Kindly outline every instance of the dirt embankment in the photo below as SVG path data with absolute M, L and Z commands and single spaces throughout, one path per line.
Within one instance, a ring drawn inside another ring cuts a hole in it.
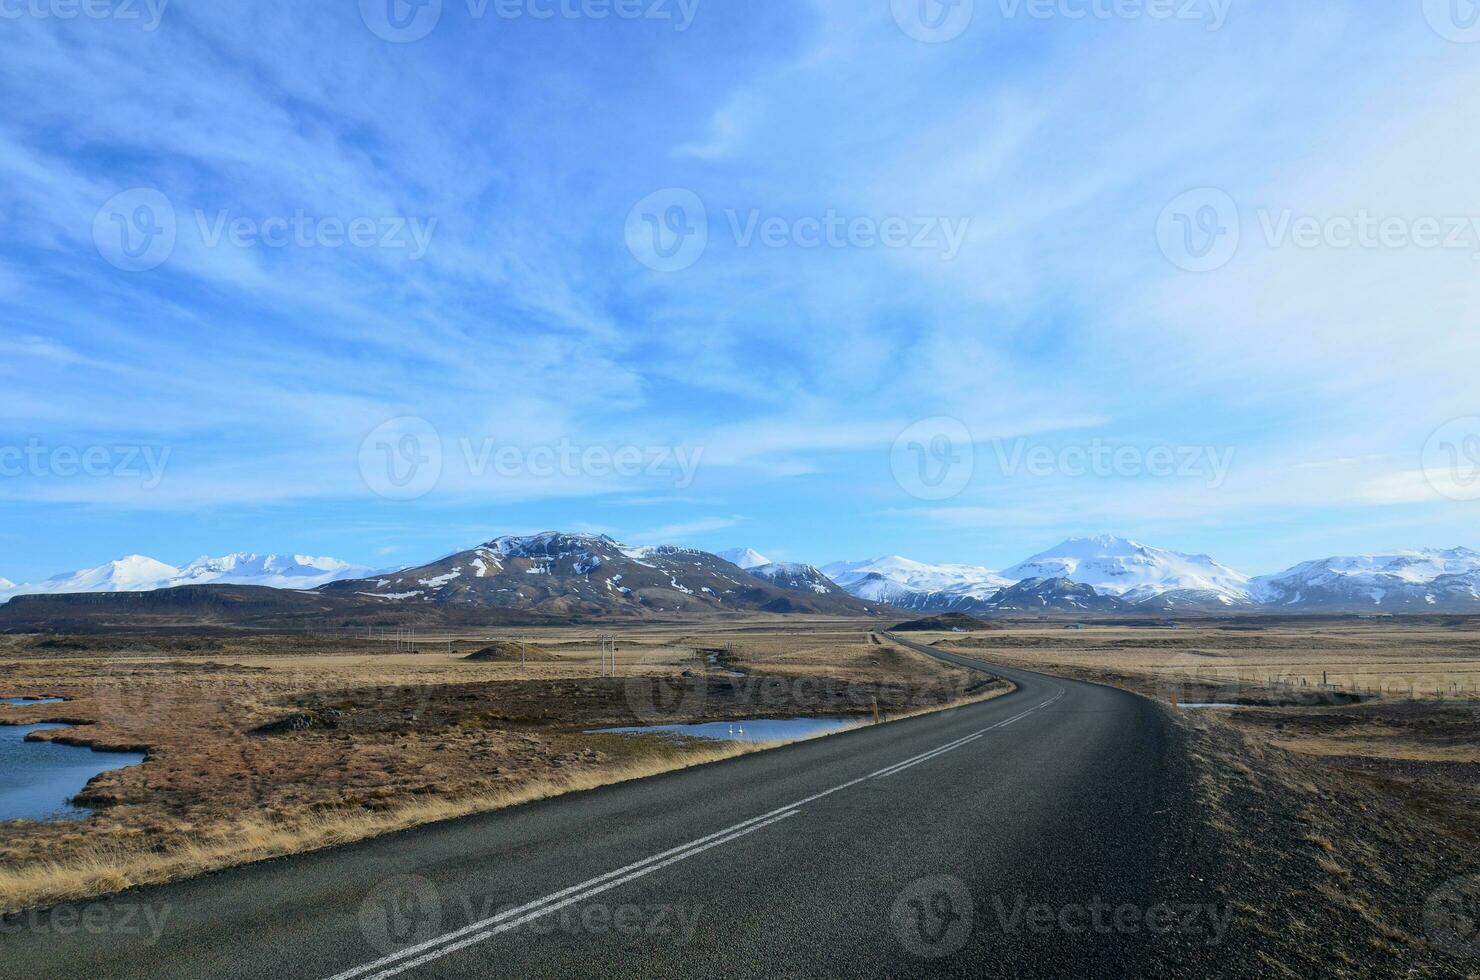
M 1479 896 L 1480 793 L 1453 784 L 1361 772 L 1323 758 L 1281 748 L 1248 728 L 1219 717 L 1183 715 L 1211 824 L 1232 859 L 1230 899 L 1244 928 L 1253 930 L 1251 974 L 1275 977 L 1480 976 L 1480 943 L 1473 931 L 1473 903 Z

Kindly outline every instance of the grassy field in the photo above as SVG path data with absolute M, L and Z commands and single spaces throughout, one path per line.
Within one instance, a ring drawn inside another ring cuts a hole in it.
M 773 621 L 704 630 L 645 627 L 616 632 L 616 668 L 604 668 L 600 633 L 573 629 L 527 630 L 516 634 L 419 636 L 413 651 L 393 638 L 308 635 L 79 637 L 0 637 L 0 697 L 57 696 L 64 703 L 0 708 L 0 723 L 63 721 L 75 726 L 37 736 L 98 748 L 146 750 L 145 764 L 102 774 L 77 799 L 97 812 L 86 821 L 0 824 L 0 909 L 86 895 L 332 843 L 732 756 L 757 747 L 595 733 L 594 728 L 707 720 L 826 715 L 871 723 L 1000 693 L 1007 687 L 881 641 L 860 625 L 811 622 L 779 631 Z

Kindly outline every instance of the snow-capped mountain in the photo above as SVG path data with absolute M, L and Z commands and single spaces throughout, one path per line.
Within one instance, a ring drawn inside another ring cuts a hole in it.
M 334 582 L 323 589 L 327 594 L 371 597 L 402 604 L 508 609 L 562 617 L 612 615 L 637 616 L 725 610 L 867 614 L 871 609 L 841 590 L 783 587 L 707 552 L 669 546 L 627 547 L 604 535 L 546 532 L 534 535 L 501 537 L 423 566 L 371 578 Z
M 1214 561 L 1208 555 L 1188 555 L 1151 547 L 1121 537 L 1103 536 L 1071 539 L 1001 572 L 1002 576 L 1017 581 L 1033 578 L 1062 578 L 1094 588 L 1096 592 L 1135 602 L 1173 592 L 1196 592 L 1221 596 L 1229 604 L 1249 601 L 1249 577 Z
M 1131 608 L 1129 604 L 1116 597 L 1099 593 L 1095 588 L 1061 577 L 1052 579 L 1030 578 L 1002 589 L 983 604 L 987 609 L 999 612 L 1032 612 L 1055 611 L 1078 612 L 1121 612 Z
M 1062 608 L 1086 608 L 1077 589 L 1072 596 L 1061 587 L 1064 583 L 1091 588 L 1096 595 L 1119 598 L 1127 606 L 1157 600 L 1152 604 L 1163 609 L 1225 608 L 1249 603 L 1249 578 L 1204 556 L 1191 556 L 1144 546 L 1123 538 L 1108 536 L 1072 539 L 999 573 L 977 565 L 928 564 L 897 556 L 858 562 L 836 562 L 823 567 L 823 572 L 856 597 L 906 608 L 931 611 L 987 612 L 995 608 L 993 601 L 1001 591 L 1019 583 L 1037 579 L 1034 596 L 1009 597 L 1008 602 L 1043 607 L 1044 594 L 1064 591 Z
M 719 557 L 743 569 L 749 570 L 764 565 L 771 564 L 771 560 L 765 556 L 747 547 L 722 550 L 714 553 Z
M 142 555 L 132 555 L 95 567 L 58 575 L 37 583 L 0 586 L 0 600 L 16 595 L 115 592 L 140 592 L 186 585 L 217 584 L 258 585 L 278 588 L 311 589 L 335 580 L 371 574 L 373 570 L 331 558 L 304 556 L 283 556 L 238 553 L 216 558 L 204 556 L 181 568 Z
M 839 587 L 815 566 L 799 563 L 781 562 L 763 564 L 745 569 L 751 574 L 779 587 L 793 591 L 813 592 L 822 595 L 832 594 Z
M 1277 608 L 1313 608 L 1400 612 L 1415 612 L 1460 609 L 1472 612 L 1480 607 L 1480 553 L 1464 547 L 1446 550 L 1426 549 L 1398 551 L 1381 555 L 1341 556 L 1306 562 L 1278 574 L 1254 579 L 1250 586 L 1257 601 Z
M 363 601 L 486 609 L 569 617 L 731 610 L 869 615 L 882 605 L 928 612 L 989 613 L 1047 611 L 1205 613 L 1244 609 L 1274 612 L 1480 612 L 1480 552 L 1465 548 L 1403 550 L 1375 555 L 1335 557 L 1305 562 L 1276 575 L 1251 579 L 1205 555 L 1186 555 L 1111 536 L 1072 539 L 1000 572 L 968 564 L 929 564 L 898 556 L 814 566 L 795 562 L 770 562 L 751 549 L 737 547 L 719 555 L 678 547 L 627 547 L 605 536 L 550 533 L 501 537 L 420 567 L 379 573 L 332 558 L 245 553 L 199 558 L 180 568 L 139 554 L 22 586 L 0 578 L 0 602 L 22 595 L 141 592 L 185 586 L 250 585 Z
M 821 572 L 851 594 L 867 601 L 891 604 L 900 608 L 941 611 L 956 611 L 971 608 L 979 601 L 989 597 L 1013 582 L 984 567 L 958 564 L 926 564 L 897 555 L 861 561 L 839 561 L 822 567 Z
M 160 583 L 178 575 L 180 570 L 175 567 L 141 555 L 132 555 L 95 567 L 61 574 L 36 583 L 11 586 L 5 590 L 4 597 L 23 594 L 43 594 L 146 591 L 160 587 Z
M 238 584 L 267 586 L 281 588 L 309 589 L 341 579 L 362 577 L 374 574 L 375 570 L 368 567 L 353 565 L 335 558 L 299 555 L 284 556 L 237 553 L 221 557 L 202 556 L 181 569 L 169 585 L 204 584 Z

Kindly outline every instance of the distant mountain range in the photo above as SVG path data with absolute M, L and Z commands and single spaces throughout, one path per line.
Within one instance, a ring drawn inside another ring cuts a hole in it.
M 1371 556 L 1336 557 L 1303 563 L 1276 575 L 1258 578 L 1251 581 L 1251 599 L 1263 605 L 1280 608 L 1379 609 L 1386 612 L 1420 612 L 1480 607 L 1480 552 L 1464 548 L 1445 550 L 1424 549 Z
M 978 607 L 983 602 L 1014 581 L 982 567 L 966 565 L 931 565 L 898 556 L 892 556 L 865 561 L 835 562 L 822 567 L 822 571 L 850 593 L 861 598 L 906 609 L 949 611 Z
M 62 597 L 107 594 L 159 593 L 152 599 L 91 606 L 89 615 L 112 616 L 127 608 L 167 617 L 172 601 L 228 619 L 232 610 L 250 609 L 258 619 L 330 616 L 347 623 L 369 616 L 428 619 L 450 613 L 470 622 L 505 615 L 511 620 L 670 616 L 702 612 L 752 612 L 877 615 L 882 607 L 979 615 L 1046 613 L 1385 613 L 1452 612 L 1480 613 L 1480 553 L 1467 549 L 1402 551 L 1381 555 L 1327 558 L 1303 563 L 1276 575 L 1250 578 L 1204 555 L 1179 554 L 1110 535 L 1071 539 L 999 572 L 973 565 L 924 563 L 899 556 L 816 565 L 772 561 L 748 547 L 713 553 L 670 546 L 628 547 L 602 535 L 549 533 L 502 537 L 414 568 L 382 573 L 332 558 L 243 554 L 200 558 L 180 568 L 137 555 L 19 587 L 0 578 L 0 599 L 23 596 L 30 622 L 44 620 L 46 608 L 75 610 L 87 605 Z M 276 601 L 273 592 L 302 595 L 304 600 Z
M 1159 613 L 1236 611 L 1373 613 L 1432 612 L 1480 612 L 1480 553 L 1467 549 L 1402 551 L 1384 555 L 1329 558 L 1303 563 L 1276 575 L 1251 578 L 1204 555 L 1188 555 L 1143 545 L 1125 538 L 1106 536 L 1071 539 L 999 572 L 977 566 L 922 563 L 897 556 L 824 565 L 823 570 L 854 596 L 907 609 L 983 614 L 1037 608 Z M 1086 587 L 1102 600 L 1087 605 Z
M 58 575 L 38 583 L 18 586 L 0 578 L 0 600 L 27 594 L 62 594 L 108 592 L 139 592 L 188 585 L 220 584 L 253 585 L 289 589 L 311 589 L 339 579 L 361 577 L 373 574 L 373 569 L 330 558 L 299 555 L 285 556 L 236 553 L 220 557 L 203 556 L 180 568 L 140 555 L 132 555 L 95 567 Z
M 1124 538 L 1105 535 L 1097 537 L 1071 539 L 1003 571 L 1001 576 L 1013 581 L 1041 578 L 1051 579 L 1060 578 L 1091 587 L 1099 594 L 1115 596 L 1132 603 L 1170 592 L 1198 591 L 1223 596 L 1234 602 L 1247 599 L 1249 578 L 1214 561 L 1206 555 L 1187 555 L 1146 546 Z

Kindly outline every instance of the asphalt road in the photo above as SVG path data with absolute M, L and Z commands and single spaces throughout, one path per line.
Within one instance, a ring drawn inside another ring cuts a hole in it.
M 1155 705 L 1122 691 L 1005 668 L 991 669 L 1019 685 L 1011 695 L 977 705 L 846 733 L 717 764 L 420 829 L 316 854 L 274 861 L 12 920 L 0 927 L 0 976 L 35 978 L 337 978 L 657 976 L 661 977 L 926 976 L 1119 977 L 1225 974 L 1237 929 L 1212 895 L 1213 871 L 1173 734 Z

